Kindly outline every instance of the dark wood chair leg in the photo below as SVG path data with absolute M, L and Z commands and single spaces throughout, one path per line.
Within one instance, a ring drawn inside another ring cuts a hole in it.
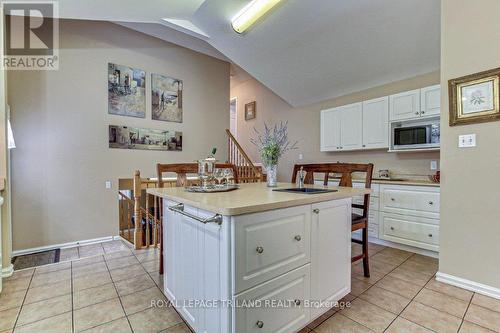
M 363 255 L 363 262 L 364 276 L 368 278 L 370 277 L 369 262 L 368 238 L 368 229 L 363 227 L 362 231 L 362 235 L 363 243 L 362 247 Z

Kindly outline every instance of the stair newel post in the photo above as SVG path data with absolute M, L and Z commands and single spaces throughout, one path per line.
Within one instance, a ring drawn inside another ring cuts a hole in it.
M 142 189 L 141 182 L 140 171 L 136 170 L 134 174 L 134 219 L 135 223 L 134 230 L 134 241 L 135 249 L 140 249 L 142 246 L 142 228 L 141 224 L 142 220 L 141 211 L 141 193 Z

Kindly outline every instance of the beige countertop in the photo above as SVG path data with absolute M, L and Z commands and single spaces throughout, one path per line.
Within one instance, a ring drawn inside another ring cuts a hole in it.
M 213 193 L 196 193 L 188 192 L 183 188 L 179 187 L 171 188 L 153 188 L 147 189 L 148 193 L 157 196 L 222 215 L 232 216 L 303 205 L 316 203 L 352 197 L 370 193 L 370 190 L 331 186 L 327 187 L 320 185 L 307 185 L 307 187 L 320 188 L 328 188 L 338 190 L 337 192 L 333 192 L 317 194 L 305 194 L 281 192 L 273 191 L 273 188 L 268 188 L 264 182 L 260 183 L 255 183 L 241 184 L 240 189 L 231 192 Z M 279 183 L 277 188 L 290 188 L 295 187 L 295 184 L 287 183 Z

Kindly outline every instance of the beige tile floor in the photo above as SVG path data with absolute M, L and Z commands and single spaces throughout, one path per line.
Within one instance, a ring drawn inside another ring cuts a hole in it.
M 191 332 L 172 308 L 151 308 L 151 300 L 166 300 L 161 292 L 162 280 L 158 272 L 158 249 L 135 251 L 119 240 L 62 251 L 61 259 L 67 261 L 56 264 L 18 271 L 4 282 L 4 290 L 0 296 L 0 333 L 14 332 L 148 332 L 186 333 Z M 351 305 L 341 309 L 332 309 L 301 332 L 329 333 L 346 332 L 463 332 L 500 332 L 500 301 L 437 282 L 434 277 L 438 267 L 437 260 L 411 253 L 372 244 L 370 248 L 371 256 L 371 278 L 363 278 L 361 262 L 352 266 L 352 292 L 346 298 Z M 359 252 L 359 246 L 353 245 L 353 252 Z

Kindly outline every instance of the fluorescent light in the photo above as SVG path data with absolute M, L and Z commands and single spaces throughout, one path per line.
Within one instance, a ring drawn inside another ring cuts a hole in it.
M 235 17 L 232 21 L 232 26 L 234 30 L 238 33 L 243 33 L 251 26 L 261 17 L 265 14 L 282 0 L 252 0 L 250 3 L 237 13 Z

